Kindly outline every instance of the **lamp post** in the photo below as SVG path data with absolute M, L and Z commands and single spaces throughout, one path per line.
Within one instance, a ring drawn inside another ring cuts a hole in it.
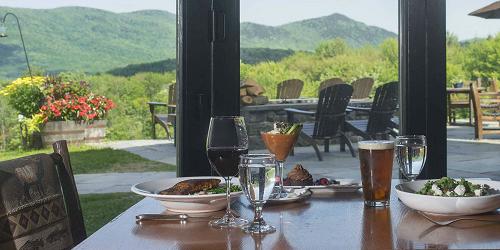
M 24 41 L 20 24 L 18 17 L 14 14 L 10 12 L 7 12 L 0 21 L 0 38 L 4 38 L 8 36 L 7 33 L 7 29 L 5 25 L 5 22 L 8 15 L 12 16 L 16 19 L 20 36 L 22 43 L 24 51 L 26 62 L 31 79 L 33 80 L 32 72 L 31 69 Z

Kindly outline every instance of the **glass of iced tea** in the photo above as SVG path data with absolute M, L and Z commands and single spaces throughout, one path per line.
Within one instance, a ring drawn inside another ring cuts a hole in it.
M 371 141 L 360 141 L 358 144 L 361 174 L 364 197 L 365 206 L 376 207 L 388 206 L 390 198 L 392 173 L 394 154 L 394 142 L 383 140 L 375 140 Z

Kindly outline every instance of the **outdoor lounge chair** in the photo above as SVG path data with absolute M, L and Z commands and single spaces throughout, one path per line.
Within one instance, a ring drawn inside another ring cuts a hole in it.
M 332 78 L 325 80 L 322 83 L 321 81 L 318 91 L 318 97 L 320 91 L 326 88 L 337 84 L 341 84 L 346 83 L 340 78 Z
M 86 233 L 80 203 L 70 162 L 66 141 L 58 141 L 53 144 L 54 153 L 48 154 L 38 154 L 7 161 L 0 162 L 0 223 L 2 227 L 0 237 L 0 249 L 71 249 L 86 238 Z
M 475 84 L 470 84 L 471 97 L 474 114 L 475 139 L 483 139 L 483 135 L 490 134 L 500 134 L 500 126 L 492 127 L 485 127 L 482 121 L 494 121 L 498 122 L 500 121 L 499 96 L 498 92 L 480 93 L 479 92 Z
M 375 81 L 371 78 L 360 78 L 362 79 L 358 79 L 351 83 L 353 87 L 353 94 L 351 99 L 363 99 L 368 98 L 371 92 L 374 82 Z
M 319 161 L 322 161 L 322 157 L 317 144 L 316 140 L 324 140 L 324 151 L 329 153 L 329 148 L 330 140 L 339 136 L 342 142 L 341 145 L 341 151 L 345 151 L 345 147 L 342 147 L 346 142 L 349 147 L 351 153 L 354 158 L 356 155 L 348 137 L 343 133 L 342 128 L 345 118 L 347 106 L 349 102 L 353 91 L 352 86 L 345 84 L 336 84 L 320 91 L 318 106 L 316 112 L 310 111 L 306 111 L 289 108 L 284 110 L 287 112 L 287 118 L 289 122 L 294 122 L 294 115 L 307 115 L 315 117 L 315 123 L 304 123 L 300 136 L 302 138 L 312 145 L 317 155 Z
M 381 138 L 386 138 L 390 135 L 394 135 L 394 128 L 397 121 L 393 120 L 393 116 L 397 110 L 398 104 L 398 82 L 390 82 L 377 88 L 371 108 L 349 107 L 347 109 L 358 112 L 364 112 L 368 113 L 368 120 L 355 120 L 345 121 L 345 132 L 352 132 L 366 140 Z
M 174 83 L 169 85 L 168 98 L 167 103 L 159 102 L 148 102 L 149 107 L 152 117 L 152 133 L 153 139 L 156 139 L 156 129 L 155 125 L 159 124 L 165 129 L 168 139 L 174 139 L 175 144 L 175 138 L 176 106 L 176 98 L 177 94 L 176 89 L 176 83 Z M 166 107 L 166 113 L 157 113 L 156 107 Z M 172 126 L 174 130 L 173 137 L 169 131 L 169 126 Z
M 304 83 L 302 80 L 296 79 L 289 79 L 291 80 L 286 80 L 278 84 L 277 89 L 277 94 L 276 99 L 296 99 L 300 97 L 303 87 Z

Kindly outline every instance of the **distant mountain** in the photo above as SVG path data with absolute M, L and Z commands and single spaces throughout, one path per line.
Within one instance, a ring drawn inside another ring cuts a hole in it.
M 268 26 L 251 23 L 241 23 L 241 47 L 260 47 L 286 49 L 301 50 L 313 50 L 322 41 L 337 38 L 341 38 L 345 40 L 352 46 L 361 46 L 365 44 L 377 45 L 387 38 L 397 36 L 396 34 L 381 28 L 364 24 L 341 14 L 332 14 L 332 15 L 289 23 L 279 26 Z
M 132 64 L 140 64 L 159 61 L 175 57 L 175 43 L 176 31 L 174 14 L 158 10 L 148 10 L 125 13 L 115 13 L 96 9 L 80 7 L 68 7 L 52 9 L 31 9 L 0 7 L 0 13 L 13 12 L 19 17 L 31 64 L 53 72 L 75 70 L 92 73 L 102 72 Z M 377 44 L 387 37 L 394 37 L 395 34 L 380 28 L 366 25 L 339 14 L 334 14 L 329 16 L 305 20 L 274 27 L 250 23 L 241 23 L 241 48 L 266 48 L 290 50 L 313 50 L 319 42 L 338 37 L 343 38 L 354 47 L 364 44 Z M 7 17 L 8 38 L 0 38 L 0 78 L 15 78 L 26 69 L 19 35 L 13 17 Z M 265 51 L 261 50 L 257 54 L 264 55 Z M 242 55 L 246 53 L 242 49 Z

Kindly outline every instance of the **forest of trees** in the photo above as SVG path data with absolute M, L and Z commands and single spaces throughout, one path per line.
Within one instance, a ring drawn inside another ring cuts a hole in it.
M 241 79 L 254 79 L 265 87 L 268 96 L 275 97 L 276 85 L 281 81 L 292 78 L 297 78 L 305 81 L 305 86 L 302 96 L 307 97 L 317 96 L 317 90 L 320 82 L 328 78 L 339 77 L 349 82 L 362 77 L 371 77 L 375 79 L 376 86 L 398 79 L 398 44 L 396 39 L 390 37 L 377 46 L 369 45 L 358 47 L 351 47 L 344 40 L 336 39 L 323 42 L 313 51 L 307 52 L 303 51 L 295 52 L 281 59 L 277 58 L 276 61 L 263 61 L 253 64 L 241 62 Z M 112 99 L 116 104 L 116 109 L 112 110 L 108 118 L 109 122 L 108 138 L 112 140 L 150 138 L 150 117 L 147 101 L 166 101 L 167 95 L 167 86 L 175 81 L 175 71 L 160 73 L 144 72 L 128 76 L 116 76 L 109 73 L 90 75 L 75 72 L 64 73 L 65 77 L 76 80 L 85 80 L 89 82 L 95 92 Z M 484 39 L 478 39 L 462 42 L 454 34 L 448 34 L 447 41 L 447 84 L 478 78 L 500 78 L 500 34 Z M 9 106 L 6 97 L 0 95 L 0 149 L 14 149 L 19 147 L 21 143 L 16 111 Z M 8 81 L 0 81 L 0 87 L 7 85 Z M 140 72 L 144 70 L 133 67 L 133 71 Z

